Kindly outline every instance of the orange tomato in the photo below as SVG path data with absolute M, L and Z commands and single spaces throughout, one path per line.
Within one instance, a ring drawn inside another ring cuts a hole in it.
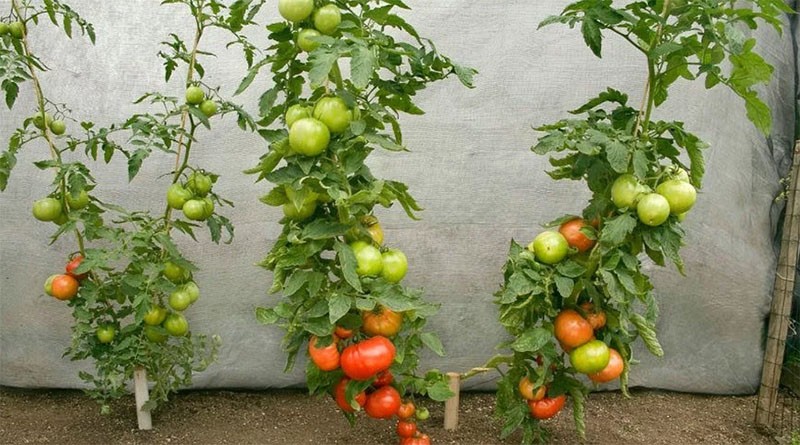
M 594 382 L 599 383 L 607 383 L 619 377 L 622 373 L 624 369 L 624 362 L 619 352 L 612 348 L 610 348 L 610 358 L 607 366 L 602 370 L 593 374 L 588 374 L 588 378 Z
M 316 347 L 317 337 L 312 335 L 308 345 L 308 352 L 309 356 L 315 365 L 320 369 L 324 371 L 331 371 L 339 368 L 340 362 L 340 355 L 336 343 L 334 342 L 327 346 L 318 348 Z
M 566 239 L 569 245 L 576 248 L 580 252 L 586 252 L 594 246 L 595 240 L 589 238 L 580 230 L 583 228 L 589 228 L 593 227 L 580 218 L 577 218 L 564 223 L 560 226 L 559 231 Z
M 560 312 L 554 321 L 554 330 L 555 336 L 565 350 L 575 348 L 589 342 L 593 337 L 593 330 L 591 324 L 575 310 L 569 309 L 565 309 Z
M 590 302 L 586 302 L 580 305 L 581 309 L 585 312 L 585 317 L 594 330 L 598 330 L 602 328 L 606 325 L 607 319 L 605 312 L 601 311 L 596 311 L 593 304 Z
M 363 319 L 362 331 L 370 336 L 378 336 L 391 337 L 397 334 L 400 330 L 402 325 L 403 317 L 402 313 L 398 313 L 384 307 L 379 307 L 372 311 L 366 311 L 362 313 L 362 321 Z
M 51 295 L 60 300 L 69 300 L 75 297 L 78 292 L 79 284 L 77 279 L 69 275 L 63 274 L 54 276 L 51 282 Z

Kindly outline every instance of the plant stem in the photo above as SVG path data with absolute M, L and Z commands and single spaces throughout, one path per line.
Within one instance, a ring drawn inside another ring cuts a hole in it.
M 667 18 L 669 13 L 671 0 L 665 0 L 661 14 L 662 23 L 659 23 L 656 32 L 645 53 L 647 58 L 648 70 L 648 76 L 642 102 L 633 135 L 637 136 L 642 132 L 646 132 L 650 121 L 655 102 L 654 89 L 653 87 L 655 83 L 657 75 L 653 58 L 651 53 L 663 35 L 663 23 Z

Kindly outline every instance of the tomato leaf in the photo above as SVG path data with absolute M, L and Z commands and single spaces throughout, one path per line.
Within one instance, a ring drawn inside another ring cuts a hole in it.
M 537 327 L 526 331 L 522 334 L 518 336 L 516 340 L 512 343 L 511 348 L 518 352 L 535 352 L 544 348 L 552 339 L 553 333 L 549 330 L 541 327 Z
M 345 280 L 351 286 L 358 292 L 362 293 L 362 287 L 358 276 L 356 272 L 357 263 L 355 255 L 350 247 L 338 240 L 334 242 L 334 249 L 337 254 L 337 258 Z
M 328 301 L 329 319 L 331 324 L 334 324 L 347 314 L 353 304 L 353 298 L 339 293 L 334 293 L 329 297 Z
M 255 309 L 256 315 L 256 320 L 265 325 L 275 324 L 279 319 L 278 315 L 274 311 L 273 309 L 259 307 Z
M 444 348 L 441 341 L 438 336 L 438 335 L 432 332 L 425 332 L 420 334 L 420 338 L 423 343 L 436 354 L 441 357 L 445 356 Z
M 443 402 L 451 398 L 454 394 L 449 388 L 448 384 L 443 381 L 437 381 L 431 385 L 426 388 L 426 392 L 428 396 L 434 401 Z

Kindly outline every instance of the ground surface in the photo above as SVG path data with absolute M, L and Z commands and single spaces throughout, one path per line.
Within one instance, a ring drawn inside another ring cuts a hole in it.
M 314 399 L 299 391 L 236 392 L 222 391 L 185 392 L 174 397 L 170 406 L 153 417 L 154 431 L 137 431 L 132 397 L 114 405 L 114 414 L 101 416 L 97 405 L 78 391 L 56 390 L 25 390 L 0 388 L 0 444 L 32 443 L 73 444 L 250 444 L 397 444 L 393 422 L 360 418 L 356 428 L 351 428 L 330 399 Z M 636 391 L 633 399 L 625 399 L 618 393 L 597 393 L 590 396 L 587 408 L 587 444 L 776 444 L 774 437 L 760 434 L 753 425 L 755 397 L 728 397 L 692 395 L 655 391 Z M 423 426 L 436 444 L 518 444 L 520 437 L 513 436 L 503 443 L 498 438 L 498 422 L 492 418 L 494 394 L 464 393 L 461 398 L 460 423 L 456 432 L 442 430 L 443 406 L 431 404 L 431 417 Z M 577 444 L 571 417 L 563 413 L 556 419 L 549 422 L 554 444 Z

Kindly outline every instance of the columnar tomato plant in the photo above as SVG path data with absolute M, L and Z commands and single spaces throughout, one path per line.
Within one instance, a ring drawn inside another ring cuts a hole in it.
M 222 98 L 218 92 L 202 82 L 204 71 L 197 56 L 211 54 L 198 50 L 202 34 L 212 26 L 229 31 L 251 61 L 256 50 L 239 34 L 261 5 L 237 1 L 230 9 L 212 0 L 169 0 L 162 3 L 182 3 L 190 9 L 187 17 L 195 23 L 193 41 L 188 45 L 176 34 L 172 34 L 159 55 L 164 61 L 167 82 L 182 63 L 186 68 L 185 87 L 180 88 L 181 98 L 158 92 L 147 93 L 135 102 L 151 104 L 152 111 L 136 114 L 124 122 L 101 128 L 89 121 L 76 121 L 68 107 L 47 97 L 38 77 L 46 71 L 45 65 L 31 50 L 29 40 L 45 17 L 71 37 L 74 26 L 95 41 L 94 28 L 66 4 L 55 0 L 34 1 L 12 0 L 12 24 L 22 31 L 0 35 L 1 84 L 9 109 L 14 105 L 20 86 L 29 80 L 36 98 L 36 109 L 10 137 L 9 145 L 0 158 L 0 189 L 5 189 L 20 149 L 46 147 L 50 157 L 35 163 L 37 168 L 53 170 L 55 179 L 48 193 L 33 204 L 33 217 L 57 224 L 52 240 L 72 234 L 77 242 L 77 251 L 67 259 L 65 271 L 45 280 L 45 292 L 60 300 L 68 300 L 74 319 L 71 344 L 65 354 L 73 360 L 94 359 L 95 373 L 80 372 L 80 377 L 94 387 L 87 392 L 102 404 L 102 412 L 108 412 L 108 400 L 128 393 L 126 386 L 137 367 L 144 368 L 152 381 L 151 400 L 145 409 L 153 409 L 179 387 L 191 384 L 193 372 L 203 370 L 214 360 L 219 340 L 194 333 L 183 314 L 200 296 L 200 288 L 192 278 L 196 267 L 180 252 L 173 237 L 174 229 L 195 238 L 195 231 L 204 220 L 215 243 L 227 232 L 229 242 L 233 235 L 232 224 L 215 209 L 228 203 L 212 189 L 218 176 L 190 163 L 190 152 L 197 147 L 200 126 L 210 128 L 211 117 L 234 113 L 241 127 L 255 129 L 255 123 L 240 107 Z M 103 190 L 79 155 L 81 148 L 88 159 L 109 162 L 119 153 L 127 160 L 129 181 L 135 179 L 144 161 L 156 150 L 166 155 L 158 160 L 170 166 L 168 176 L 171 180 L 161 215 L 139 210 L 132 211 L 100 199 Z
M 247 88 L 262 67 L 269 66 L 274 85 L 260 96 L 261 126 L 283 121 L 278 128 L 259 130 L 271 143 L 259 164 L 250 171 L 274 185 L 262 199 L 265 204 L 283 209 L 282 232 L 261 265 L 273 272 L 272 293 L 282 292 L 283 297 L 274 307 L 257 309 L 257 320 L 285 328 L 284 349 L 288 353 L 287 370 L 291 369 L 299 352 L 306 349 L 311 357 L 305 370 L 310 394 L 332 393 L 350 420 L 361 407 L 372 417 L 388 418 L 400 408 L 402 397 L 420 394 L 442 401 L 450 394 L 443 376 L 437 370 L 418 377 L 418 351 L 424 344 L 440 356 L 444 351 L 436 334 L 424 331 L 426 320 L 438 307 L 423 300 L 420 291 L 401 286 L 409 262 L 402 250 L 384 243 L 384 232 L 374 212 L 376 206 L 391 207 L 396 201 L 413 220 L 420 208 L 403 182 L 375 178 L 365 161 L 374 149 L 404 152 L 399 113 L 420 114 L 424 113 L 413 101 L 415 94 L 430 83 L 455 74 L 465 86 L 471 86 L 474 71 L 457 65 L 440 53 L 399 14 L 409 7 L 399 0 L 372 1 L 358 0 L 323 2 L 308 0 L 279 0 L 278 9 L 284 20 L 267 26 L 272 43 L 270 56 L 255 64 L 239 90 Z M 409 434 L 410 427 L 402 426 L 402 434 Z M 339 64 L 347 62 L 349 70 L 342 70 Z
M 782 0 L 760 0 L 745 2 L 714 0 L 685 1 L 665 0 L 615 2 L 605 0 L 575 2 L 541 24 L 565 23 L 572 27 L 579 24 L 586 44 L 599 57 L 605 31 L 620 36 L 642 54 L 647 74 L 647 87 L 639 110 L 628 104 L 628 95 L 610 88 L 572 112 L 576 117 L 537 128 L 543 134 L 532 150 L 539 155 L 550 154 L 552 179 L 585 180 L 592 197 L 581 213 L 556 219 L 526 247 L 512 241 L 504 273 L 504 284 L 496 295 L 500 321 L 513 338 L 502 346 L 512 351 L 512 355 L 496 357 L 489 365 L 509 367 L 499 381 L 496 414 L 503 422 L 502 437 L 522 428 L 524 444 L 548 438 L 540 422 L 556 415 L 570 398 L 578 434 L 584 435 L 584 399 L 589 389 L 579 374 L 598 384 L 618 382 L 626 396 L 629 368 L 634 361 L 631 345 L 639 337 L 654 356 L 664 355 L 656 336 L 657 304 L 652 284 L 642 270 L 643 256 L 662 267 L 669 260 L 683 273 L 683 264 L 679 254 L 685 235 L 681 223 L 694 204 L 705 170 L 702 151 L 708 146 L 687 130 L 683 122 L 654 120 L 651 112 L 668 98 L 669 88 L 679 79 L 693 80 L 704 77 L 707 89 L 722 83 L 744 99 L 748 117 L 761 130 L 768 133 L 771 122 L 769 109 L 758 97 L 753 87 L 770 81 L 772 69 L 755 51 L 756 41 L 746 33 L 762 20 L 780 31 L 782 14 L 791 12 Z

